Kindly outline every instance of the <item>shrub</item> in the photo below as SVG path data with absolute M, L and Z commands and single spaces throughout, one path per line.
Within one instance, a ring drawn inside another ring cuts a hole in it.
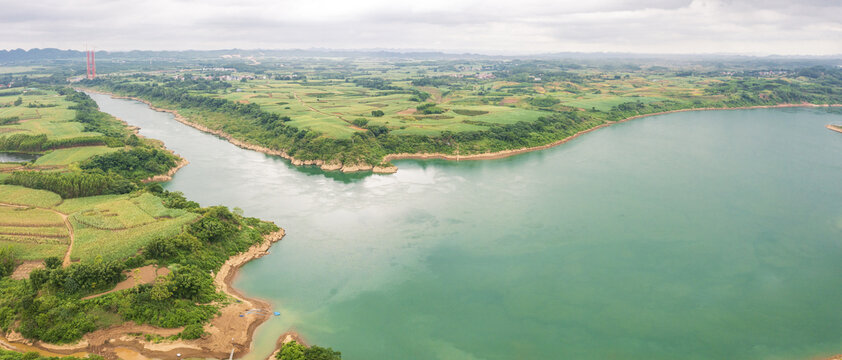
M 368 120 L 364 118 L 359 118 L 352 121 L 352 123 L 353 125 L 361 127 L 365 127 L 368 123 Z
M 201 324 L 191 324 L 186 326 L 184 330 L 180 334 L 181 339 L 190 340 L 197 339 L 203 336 L 205 332 Z

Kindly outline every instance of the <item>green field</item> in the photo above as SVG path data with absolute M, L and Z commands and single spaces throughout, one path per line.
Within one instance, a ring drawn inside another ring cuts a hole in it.
M 46 209 L 21 208 L 5 206 L 0 206 L 0 246 L 10 246 L 14 248 L 22 260 L 30 260 L 41 259 L 51 256 L 63 256 L 66 251 L 70 241 L 69 233 L 60 215 Z
M 62 200 L 58 195 L 50 192 L 9 185 L 0 185 L 0 203 L 14 204 L 19 206 L 0 206 L 0 246 L 10 245 L 18 249 L 21 259 L 31 260 L 54 256 L 63 257 L 69 244 L 69 234 L 60 213 L 68 216 L 76 238 L 71 254 L 73 260 L 89 260 L 101 256 L 107 260 L 124 258 L 135 253 L 150 240 L 156 237 L 178 234 L 182 227 L 196 219 L 197 214 L 183 210 L 166 208 L 160 198 L 148 193 L 98 196 Z
M 40 207 L 52 207 L 60 204 L 62 200 L 60 196 L 54 193 L 48 191 L 25 188 L 25 187 L 10 185 L 0 185 L 0 203 Z
M 230 81 L 230 89 L 219 93 L 195 91 L 242 104 L 258 104 L 261 109 L 291 118 L 289 125 L 318 132 L 324 136 L 339 139 L 348 139 L 355 133 L 366 130 L 352 124 L 355 119 L 365 118 L 370 125 L 386 126 L 395 135 L 422 135 L 435 136 L 445 132 L 483 131 L 496 124 L 512 124 L 521 121 L 530 122 L 556 111 L 592 111 L 609 112 L 624 103 L 653 103 L 690 100 L 715 101 L 724 99 L 720 96 L 703 94 L 704 87 L 721 80 L 715 77 L 678 77 L 643 71 L 615 74 L 586 69 L 558 76 L 536 71 L 524 80 L 522 75 L 499 79 L 479 65 L 461 65 L 446 71 L 430 64 L 398 65 L 375 61 L 358 60 L 347 66 L 357 70 L 324 69 L 342 72 L 344 79 L 320 78 L 323 74 L 302 64 L 295 70 L 306 75 L 307 80 L 257 79 L 246 82 Z M 417 106 L 432 102 L 445 111 L 441 114 L 429 115 L 414 113 Z M 355 81 L 371 79 L 381 81 L 388 86 L 381 89 L 358 85 Z M 535 98 L 552 98 L 555 103 L 549 107 L 531 102 Z M 414 85 L 414 80 L 435 78 L 432 84 Z M 425 100 L 413 99 L 419 91 L 430 96 Z M 382 117 L 373 116 L 371 111 L 383 111 Z M 225 120 L 217 119 L 212 121 L 218 125 Z M 135 83 L 130 77 L 123 81 Z
M 37 159 L 34 164 L 46 166 L 53 165 L 67 165 L 85 160 L 93 156 L 109 153 L 118 150 L 117 148 L 110 148 L 106 146 L 87 146 L 81 147 L 53 150 Z
M 147 193 L 137 196 L 128 195 L 110 196 L 102 196 L 68 200 L 58 209 L 71 212 L 70 220 L 76 234 L 76 242 L 71 254 L 71 259 L 90 259 L 100 256 L 108 260 L 124 258 L 135 253 L 150 240 L 156 237 L 176 235 L 181 231 L 181 227 L 195 219 L 197 214 L 182 210 L 165 208 L 159 198 Z

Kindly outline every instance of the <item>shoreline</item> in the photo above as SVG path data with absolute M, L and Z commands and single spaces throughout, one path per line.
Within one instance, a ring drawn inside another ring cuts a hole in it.
M 478 154 L 458 155 L 439 153 L 407 153 L 389 154 L 384 157 L 385 162 L 396 160 L 429 160 L 433 159 L 462 161 L 460 160 L 484 160 L 499 159 L 530 152 L 543 150 L 564 144 L 580 136 L 599 129 L 610 126 L 615 124 L 646 117 L 676 113 L 694 111 L 731 110 L 741 110 L 775 108 L 816 107 L 840 107 L 842 104 L 819 105 L 815 104 L 804 103 L 802 104 L 789 104 L 767 105 L 725 108 L 697 108 L 673 110 L 634 116 L 617 121 L 605 123 L 592 128 L 580 131 L 565 138 L 543 145 Z M 842 130 L 830 129 L 833 130 L 842 132 Z
M 808 107 L 842 107 L 842 104 L 821 104 L 800 103 L 796 104 L 761 105 L 737 107 L 680 109 L 633 116 L 618 121 L 608 122 L 589 129 L 583 130 L 562 139 L 543 145 L 485 153 L 464 155 L 439 153 L 406 153 L 388 154 L 383 158 L 383 162 L 389 162 L 393 160 L 429 160 L 434 159 L 459 161 L 464 160 L 486 160 L 499 159 L 534 151 L 545 150 L 565 143 L 587 133 L 619 123 L 646 117 L 692 111 L 731 110 Z M 346 173 L 350 172 L 369 171 L 381 174 L 389 174 L 394 173 L 399 169 L 395 166 L 382 167 L 365 164 L 348 165 L 336 162 L 327 163 L 323 160 L 302 160 L 296 159 L 285 152 L 249 143 L 236 139 L 231 135 L 221 130 L 211 129 L 204 125 L 192 122 L 180 115 L 176 110 L 164 109 L 156 107 L 150 102 L 143 99 L 106 92 L 84 88 L 85 91 L 111 96 L 112 98 L 138 101 L 147 105 L 153 110 L 173 114 L 175 120 L 199 130 L 223 138 L 238 147 L 284 158 L 290 161 L 293 166 L 318 166 L 325 171 L 340 171 Z M 842 130 L 837 130 L 828 125 L 829 129 L 842 132 Z
M 828 129 L 832 131 L 834 131 L 842 133 L 842 126 L 830 124 L 829 124 L 825 127 Z
M 159 108 L 155 106 L 150 102 L 146 100 L 134 97 L 117 95 L 117 94 L 86 88 L 78 88 L 81 90 L 110 96 L 116 99 L 125 99 L 137 101 L 146 104 L 151 109 L 155 111 L 169 113 L 173 115 L 175 120 L 181 123 L 194 128 L 203 132 L 215 135 L 226 140 L 230 143 L 241 148 L 281 157 L 290 161 L 292 165 L 299 166 L 318 166 L 325 171 L 340 171 L 345 173 L 363 171 L 372 171 L 375 173 L 393 173 L 397 171 L 397 167 L 386 167 L 374 166 L 367 164 L 344 164 L 336 161 L 328 162 L 321 160 L 303 160 L 297 159 L 283 151 L 271 149 L 266 147 L 242 141 L 223 131 L 212 129 L 204 125 L 197 123 L 191 121 L 181 115 L 175 110 Z
M 241 357 L 250 352 L 255 330 L 271 317 L 258 315 L 241 317 L 247 310 L 258 309 L 269 313 L 272 308 L 269 302 L 260 299 L 248 297 L 231 285 L 242 265 L 269 253 L 269 248 L 284 237 L 286 231 L 282 229 L 264 236 L 262 242 L 251 246 L 248 250 L 230 257 L 214 276 L 214 283 L 218 290 L 228 295 L 234 301 L 220 308 L 218 316 L 205 325 L 206 335 L 199 339 L 168 341 L 157 343 L 146 342 L 142 337 L 127 335 L 131 333 L 155 334 L 166 337 L 180 333 L 182 328 L 160 328 L 147 325 L 139 325 L 129 322 L 88 333 L 76 344 L 55 345 L 36 341 L 27 341 L 19 334 L 13 333 L 0 336 L 0 347 L 19 352 L 34 351 L 50 356 L 83 356 L 93 352 L 108 359 L 118 359 L 118 352 L 131 353 L 150 358 L 177 358 L 180 353 L 182 358 L 228 358 L 233 350 L 235 357 Z M 291 335 L 298 338 L 294 332 L 286 332 L 281 338 Z M 247 322 L 245 332 L 242 325 L 243 321 Z

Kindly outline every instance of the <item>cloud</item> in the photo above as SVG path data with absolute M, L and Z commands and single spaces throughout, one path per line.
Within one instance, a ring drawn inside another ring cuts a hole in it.
M 205 1 L 183 0 L 114 1 L 100 0 L 59 1 L 43 0 L 36 2 L 8 2 L 0 14 L 0 48 L 58 47 L 79 49 L 87 42 L 106 50 L 155 49 L 286 48 L 371 48 L 426 49 L 516 54 L 585 51 L 667 53 L 842 54 L 842 4 L 836 1 L 722 0 L 649 0 L 637 1 L 605 0 L 584 1 L 510 0 L 432 0 L 405 2 L 390 0 L 280 0 Z

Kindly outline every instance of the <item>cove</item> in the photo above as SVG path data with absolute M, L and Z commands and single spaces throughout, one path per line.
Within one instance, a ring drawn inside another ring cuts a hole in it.
M 0 163 L 9 162 L 27 162 L 35 160 L 40 156 L 36 154 L 16 153 L 12 153 L 0 152 Z
M 842 353 L 842 207 L 842 135 L 824 128 L 842 117 L 825 109 L 772 109 L 688 112 L 648 117 L 604 128 L 555 148 L 498 160 L 463 162 L 399 160 L 397 174 L 368 176 L 335 174 L 291 167 L 285 160 L 242 149 L 175 121 L 170 114 L 153 111 L 141 103 L 90 93 L 103 110 L 141 128 L 140 134 L 159 140 L 190 161 L 165 187 L 181 191 L 204 206 L 219 204 L 242 208 L 247 215 L 274 221 L 288 233 L 269 255 L 245 265 L 235 286 L 249 295 L 270 300 L 282 314 L 259 328 L 250 359 L 263 359 L 272 351 L 277 336 L 292 327 L 310 342 L 342 350 L 344 359 L 537 359 L 810 358 Z

